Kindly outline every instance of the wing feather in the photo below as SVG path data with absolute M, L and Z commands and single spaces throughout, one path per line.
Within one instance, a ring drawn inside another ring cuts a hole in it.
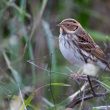
M 90 53 L 90 51 L 92 55 L 99 59 L 103 61 L 105 61 L 105 55 L 103 51 L 101 49 L 94 41 L 88 33 L 87 33 L 83 30 L 79 28 L 77 32 L 75 33 L 78 37 L 79 38 L 78 41 L 79 39 L 78 43 L 79 47 L 83 50 Z

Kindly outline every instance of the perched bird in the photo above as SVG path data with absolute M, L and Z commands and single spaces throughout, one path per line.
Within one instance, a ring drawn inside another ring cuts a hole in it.
M 92 38 L 84 29 L 79 22 L 74 19 L 71 18 L 65 19 L 60 23 L 58 25 L 60 28 L 59 42 L 59 46 L 60 50 L 63 55 L 71 64 L 76 65 L 83 68 L 84 75 L 85 74 L 92 75 L 92 76 L 96 75 L 97 71 L 96 73 L 94 71 L 91 73 L 89 73 L 93 70 L 91 69 L 95 70 L 96 71 L 100 68 L 104 70 L 110 70 L 110 65 L 106 59 L 106 56 L 100 47 L 96 44 Z M 88 70 L 90 71 L 85 71 Z

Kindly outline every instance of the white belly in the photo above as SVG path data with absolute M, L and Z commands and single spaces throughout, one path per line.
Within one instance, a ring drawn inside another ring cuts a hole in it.
M 85 64 L 83 57 L 79 54 L 78 49 L 75 45 L 73 44 L 71 44 L 75 46 L 71 46 L 73 47 L 71 49 L 70 46 L 67 41 L 65 44 L 64 37 L 63 39 L 60 35 L 59 40 L 59 46 L 60 50 L 63 55 L 70 63 L 78 66 L 78 65 L 82 65 Z

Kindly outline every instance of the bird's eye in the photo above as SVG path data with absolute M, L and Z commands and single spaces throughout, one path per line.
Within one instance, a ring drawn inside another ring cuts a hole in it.
M 67 26 L 70 26 L 70 24 L 67 24 Z

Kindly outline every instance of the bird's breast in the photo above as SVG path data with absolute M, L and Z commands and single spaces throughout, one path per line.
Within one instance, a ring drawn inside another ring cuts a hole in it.
M 72 41 L 72 40 L 67 38 L 67 36 L 64 36 L 60 35 L 59 38 L 59 47 L 62 54 L 71 64 L 77 65 L 81 65 L 85 63 L 82 56 L 81 55 L 78 50 L 78 48 Z

